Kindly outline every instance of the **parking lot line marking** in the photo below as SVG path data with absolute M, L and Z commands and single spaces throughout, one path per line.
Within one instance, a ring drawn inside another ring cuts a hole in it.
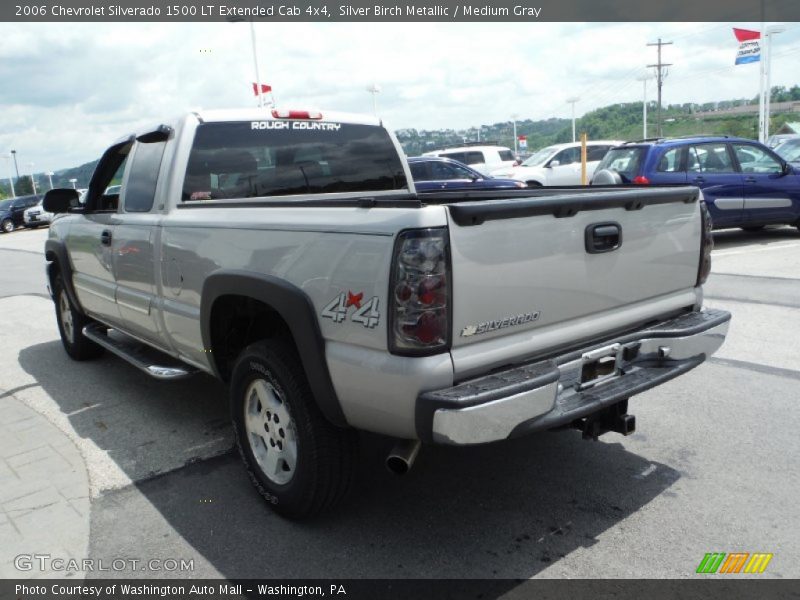
M 712 257 L 727 256 L 742 254 L 749 254 L 755 252 L 796 247 L 800 246 L 800 242 L 789 242 L 785 243 L 781 243 L 759 248 L 753 248 L 729 250 L 712 251 Z

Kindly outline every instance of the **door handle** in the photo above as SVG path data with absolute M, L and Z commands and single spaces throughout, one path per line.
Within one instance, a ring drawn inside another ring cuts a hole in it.
M 622 232 L 621 227 L 618 223 L 612 222 L 606 222 L 587 225 L 585 232 L 585 246 L 587 253 L 594 254 L 608 252 L 618 249 L 622 243 Z
M 695 183 L 702 183 L 706 180 L 705 179 L 704 177 L 697 176 L 699 177 L 695 177 L 692 181 Z
M 104 230 L 101 234 L 100 238 L 101 240 L 101 244 L 103 245 L 110 246 L 112 241 L 112 234 L 110 230 Z
M 747 177 L 743 180 L 747 183 L 756 183 L 756 178 L 751 176 Z

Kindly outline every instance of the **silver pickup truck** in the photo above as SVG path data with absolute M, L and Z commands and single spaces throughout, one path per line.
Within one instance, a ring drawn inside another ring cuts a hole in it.
M 399 438 L 386 464 L 398 473 L 409 469 L 422 443 L 463 445 L 493 442 L 541 430 L 575 427 L 589 440 L 609 431 L 630 434 L 636 427 L 627 399 L 697 367 L 725 341 L 730 314 L 702 308 L 702 287 L 710 268 L 711 224 L 697 187 L 520 190 L 510 192 L 417 194 L 397 138 L 375 118 L 344 114 L 257 109 L 197 113 L 120 139 L 103 153 L 82 205 L 74 190 L 52 190 L 45 199 L 45 209 L 56 214 L 46 245 L 47 272 L 64 349 L 78 361 L 110 350 L 157 379 L 175 379 L 203 371 L 229 383 L 231 414 L 241 455 L 256 488 L 282 515 L 299 519 L 331 507 L 345 494 L 353 478 L 358 428 Z M 121 181 L 118 194 L 107 187 Z

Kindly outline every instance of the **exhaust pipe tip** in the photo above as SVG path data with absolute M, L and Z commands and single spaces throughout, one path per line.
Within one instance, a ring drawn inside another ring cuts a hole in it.
M 410 470 L 414 463 L 422 442 L 418 440 L 403 440 L 397 443 L 386 459 L 385 463 L 388 470 L 397 475 L 404 475 Z
M 389 471 L 397 475 L 404 475 L 410 470 L 411 466 L 406 460 L 399 456 L 388 456 L 386 460 L 386 466 Z

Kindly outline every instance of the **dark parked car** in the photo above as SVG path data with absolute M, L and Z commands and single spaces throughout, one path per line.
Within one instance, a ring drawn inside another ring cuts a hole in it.
M 29 195 L 0 201 L 0 232 L 8 233 L 19 227 L 24 226 L 24 214 L 25 210 L 39 203 L 40 199 L 39 195 Z
M 435 157 L 410 157 L 408 161 L 415 187 L 418 192 L 434 191 L 518 189 L 528 187 L 525 183 L 518 180 L 493 178 L 485 175 L 455 160 Z
M 723 136 L 696 136 L 694 137 L 647 140 L 626 143 L 610 150 L 599 164 L 592 180 L 592 185 L 615 184 L 638 184 L 642 185 L 685 184 L 695 185 L 702 189 L 715 229 L 737 227 L 747 230 L 757 230 L 769 224 L 786 224 L 800 226 L 800 167 L 792 165 L 770 148 L 753 140 Z

